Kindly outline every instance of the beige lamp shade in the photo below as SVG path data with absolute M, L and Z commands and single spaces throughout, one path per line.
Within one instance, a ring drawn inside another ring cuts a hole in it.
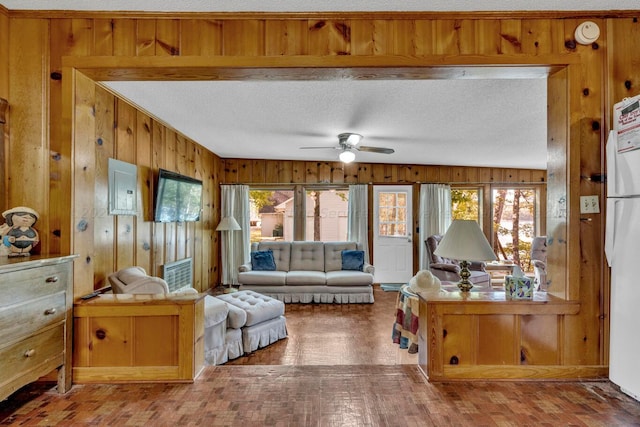
M 228 216 L 222 219 L 218 225 L 216 229 L 216 231 L 230 231 L 241 230 L 241 228 L 237 221 L 236 221 L 234 217 Z
M 437 256 L 459 260 L 472 261 L 482 261 L 497 260 L 496 256 L 479 226 L 477 222 L 473 220 L 454 220 L 448 229 L 434 252 Z

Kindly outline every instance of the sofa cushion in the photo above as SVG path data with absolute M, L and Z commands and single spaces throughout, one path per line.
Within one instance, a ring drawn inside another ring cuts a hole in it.
M 285 280 L 287 273 L 283 271 L 250 271 L 246 272 L 240 272 L 238 275 L 238 279 L 239 283 L 243 284 L 252 285 L 285 285 L 286 281 Z
M 364 263 L 364 251 L 354 250 L 343 250 L 342 253 L 342 270 L 349 270 L 362 271 Z
M 286 280 L 286 285 L 325 285 L 326 281 L 326 273 L 319 271 L 291 271 L 287 273 Z
M 272 249 L 261 251 L 255 251 L 251 252 L 251 258 L 252 270 L 257 271 L 276 271 L 276 266 Z
M 290 271 L 290 264 L 291 242 L 279 241 L 273 241 L 269 242 L 265 242 L 253 243 L 251 247 L 251 251 L 262 251 L 271 249 L 272 250 L 277 272 L 278 271 Z
M 342 250 L 354 250 L 358 249 L 355 242 L 324 242 L 325 268 L 324 272 L 334 271 L 338 271 L 342 270 Z
M 290 271 L 319 271 L 324 272 L 325 265 L 324 258 L 324 242 L 308 241 L 295 241 L 291 243 L 291 252 Z
M 326 272 L 326 284 L 329 286 L 354 286 L 371 285 L 373 282 L 373 274 L 350 270 L 342 270 L 340 271 Z

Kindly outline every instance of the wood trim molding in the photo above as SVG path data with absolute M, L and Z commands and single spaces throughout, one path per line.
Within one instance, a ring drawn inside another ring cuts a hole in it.
M 630 18 L 637 17 L 638 12 L 634 10 L 611 10 L 565 11 L 551 10 L 529 11 L 449 11 L 445 12 L 423 11 L 405 11 L 399 12 L 383 11 L 379 12 L 369 11 L 336 11 L 318 12 L 314 11 L 300 12 L 166 12 L 144 11 L 95 11 L 31 10 L 8 10 L 0 4 L 0 8 L 5 9 L 11 18 L 38 19 L 124 19 L 168 19 L 246 20 L 298 20 L 302 19 L 317 20 L 355 20 L 359 19 L 388 20 L 457 20 L 464 19 L 487 20 L 512 19 L 585 19 Z
M 570 64 L 578 64 L 581 56 L 572 54 L 532 55 L 434 55 L 426 57 L 409 57 L 396 55 L 374 56 L 269 56 L 265 57 L 247 56 L 222 56 L 200 57 L 191 56 L 121 57 L 62 57 L 62 67 L 73 67 L 95 81 L 172 80 L 314 80 L 341 79 L 364 79 L 369 80 L 395 78 L 405 79 L 522 78 L 544 78 Z
M 594 366 L 576 365 L 572 366 L 544 365 L 511 366 L 499 365 L 478 365 L 474 366 L 458 365 L 447 365 L 443 367 L 443 375 L 427 377 L 426 366 L 419 365 L 420 370 L 430 382 L 463 380 L 461 381 L 479 380 L 483 381 L 492 380 L 516 380 L 520 381 L 531 380 L 537 381 L 544 380 L 558 381 L 559 380 L 569 381 L 582 380 L 606 380 L 608 376 L 608 366 L 598 365 Z

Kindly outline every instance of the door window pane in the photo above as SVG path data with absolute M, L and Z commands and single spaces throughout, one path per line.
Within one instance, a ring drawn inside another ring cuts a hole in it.
M 407 215 L 407 192 L 379 192 L 379 198 L 378 215 L 379 221 L 378 232 L 380 236 L 391 237 L 406 237 L 408 228 L 406 223 Z

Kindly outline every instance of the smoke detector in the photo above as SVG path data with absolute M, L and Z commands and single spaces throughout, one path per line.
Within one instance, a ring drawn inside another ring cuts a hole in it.
M 597 40 L 600 34 L 600 30 L 597 24 L 591 21 L 586 21 L 581 24 L 576 28 L 575 33 L 575 39 L 578 43 L 583 45 L 587 45 L 591 44 Z

